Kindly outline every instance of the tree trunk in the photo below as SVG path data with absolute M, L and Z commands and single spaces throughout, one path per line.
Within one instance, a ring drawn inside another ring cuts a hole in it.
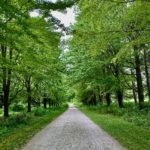
M 147 90 L 149 99 L 150 102 L 150 78 L 149 80 L 150 76 L 149 78 L 148 64 L 147 65 L 148 59 L 147 54 L 145 48 L 144 49 L 144 58 L 145 70 L 145 74 L 147 86 Z
M 117 96 L 118 104 L 121 109 L 123 106 L 123 91 L 119 90 L 117 90 L 116 94 Z
M 3 106 L 3 95 L 0 95 L 0 108 L 4 107 Z
M 4 112 L 4 117 L 8 117 L 9 115 L 9 97 L 10 91 L 11 75 L 12 69 L 10 68 L 8 68 L 5 66 L 7 54 L 7 47 L 5 46 L 1 46 L 2 56 L 2 62 L 3 60 L 2 65 L 3 78 L 2 76 L 3 82 L 3 96 Z M 12 50 L 10 47 L 9 52 L 9 62 L 11 65 L 12 57 Z
M 132 88 L 133 96 L 135 104 L 137 104 L 137 95 L 136 90 L 137 92 L 135 83 L 136 82 L 132 81 Z M 135 77 L 133 70 L 131 68 L 131 75 L 133 75 Z
M 47 98 L 45 96 L 43 99 L 44 108 L 46 109 L 47 107 Z
M 95 105 L 97 104 L 96 98 L 96 95 L 94 93 L 92 101 L 94 106 Z
M 43 103 L 45 110 L 47 107 L 47 98 L 45 93 L 43 99 Z
M 137 97 L 135 87 L 136 89 L 135 84 L 132 80 L 132 86 L 133 96 L 135 104 L 137 104 Z
M 102 106 L 103 104 L 103 95 L 100 95 L 99 93 L 99 102 Z
M 9 115 L 9 102 L 8 104 L 9 100 L 9 92 L 8 91 L 4 91 L 4 98 L 3 96 L 4 100 L 4 117 L 8 117 Z
M 48 103 L 50 109 L 51 106 L 51 98 L 48 98 Z
M 27 92 L 28 97 L 27 98 L 28 108 L 28 112 L 31 112 L 31 108 L 32 98 L 31 85 L 31 77 L 29 76 L 30 77 L 26 77 L 26 81 L 25 81 Z
M 41 103 L 40 98 L 37 99 L 38 103 L 38 107 L 40 107 Z
M 110 93 L 106 93 L 106 98 L 107 106 L 109 107 L 111 103 L 111 94 Z
M 120 74 L 119 66 L 117 64 L 115 67 L 114 65 L 115 72 L 115 76 L 118 81 L 118 86 L 116 92 L 117 99 L 119 107 L 122 108 L 123 106 L 123 90 L 121 86 L 121 83 L 119 78 Z
M 98 97 L 98 101 L 102 106 L 103 104 L 103 94 L 101 93 L 100 86 L 97 86 L 98 94 L 99 92 Z
M 28 100 L 27 98 L 28 104 L 28 112 L 31 112 L 31 104 L 32 100 L 31 93 L 31 89 L 29 87 L 27 91 L 28 91 Z
M 137 86 L 137 90 L 139 102 L 139 105 L 140 109 L 143 108 L 144 102 L 144 93 L 142 80 L 141 69 L 140 67 L 141 63 L 140 58 L 138 53 L 138 49 L 135 45 L 134 47 L 134 51 L 135 59 L 135 66 L 136 72 Z

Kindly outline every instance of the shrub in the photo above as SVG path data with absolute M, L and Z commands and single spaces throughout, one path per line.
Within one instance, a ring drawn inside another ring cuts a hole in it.
M 3 110 L 1 108 L 0 111 L 0 115 L 3 114 Z
M 37 116 L 44 116 L 42 115 L 46 114 L 46 110 L 42 108 L 36 108 L 34 111 L 34 115 Z
M 19 104 L 15 104 L 12 106 L 12 110 L 16 112 L 23 111 L 25 108 L 24 109 L 23 105 Z
M 138 106 L 137 106 L 133 103 L 125 103 L 125 107 L 120 109 L 119 107 L 114 104 L 113 103 L 110 107 L 104 106 L 106 105 L 100 106 L 87 106 L 88 109 L 92 111 L 93 111 L 97 112 L 96 111 L 101 114 L 109 114 L 115 116 L 121 117 L 125 120 L 138 126 L 140 126 L 146 128 L 150 128 L 150 106 L 148 104 L 144 106 L 146 107 L 141 110 L 139 110 Z
M 17 124 L 27 124 L 30 118 L 30 116 L 25 113 L 20 113 L 22 114 L 17 114 L 15 118 L 15 120 Z
M 0 127 L 6 127 L 10 128 L 11 127 L 15 127 L 21 124 L 27 124 L 30 118 L 26 113 L 22 113 L 12 116 L 8 117 L 10 118 L 3 118 L 3 116 L 0 120 Z

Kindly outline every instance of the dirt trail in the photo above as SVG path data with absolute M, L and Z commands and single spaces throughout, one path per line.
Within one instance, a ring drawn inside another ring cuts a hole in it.
M 87 117 L 81 112 L 76 108 L 72 106 L 62 115 L 33 137 L 31 141 L 22 149 L 25 150 L 123 150 L 123 148 L 120 144 L 101 129 L 96 125 Z

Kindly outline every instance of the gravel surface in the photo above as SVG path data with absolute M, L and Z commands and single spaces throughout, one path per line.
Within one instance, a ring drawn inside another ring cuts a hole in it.
M 124 148 L 115 140 L 95 124 L 92 121 L 76 108 L 72 106 L 63 114 L 33 137 L 29 143 L 22 149 L 25 150 L 124 150 Z

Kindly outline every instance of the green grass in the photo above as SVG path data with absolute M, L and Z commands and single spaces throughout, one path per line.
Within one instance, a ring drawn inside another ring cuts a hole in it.
M 140 111 L 138 105 L 134 105 L 136 104 L 129 102 L 131 103 L 126 103 L 124 104 L 124 108 L 120 109 L 115 103 L 112 103 L 110 107 L 105 106 L 107 105 L 100 106 L 102 105 L 92 106 L 88 106 L 87 108 L 92 111 L 94 111 L 101 114 L 108 114 L 122 118 L 127 121 L 138 126 L 142 126 L 141 127 L 146 129 L 150 129 L 150 104 L 148 103 L 146 103 L 144 108 L 141 110 Z M 84 107 L 86 106 L 81 105 L 77 105 L 77 106 Z
M 18 122 L 18 125 L 16 126 L 7 126 L 7 121 L 8 123 L 12 122 L 10 120 L 6 121 L 4 121 L 4 123 L 0 128 L 0 150 L 18 150 L 33 137 L 36 133 L 61 114 L 68 108 L 66 107 L 62 107 L 58 108 L 52 108 L 48 110 L 44 111 L 46 112 L 44 113 L 40 111 L 39 112 L 36 110 L 32 113 L 30 115 L 28 119 L 27 118 L 27 123 L 25 122 Z
M 81 107 L 80 110 L 82 111 L 92 120 L 98 125 L 111 135 L 116 139 L 125 147 L 130 150 L 149 150 L 150 148 L 150 130 L 145 128 L 143 128 L 140 126 L 138 126 L 125 120 L 121 117 L 108 114 L 103 114 L 98 111 L 93 110 L 95 109 L 90 109 L 87 107 Z

